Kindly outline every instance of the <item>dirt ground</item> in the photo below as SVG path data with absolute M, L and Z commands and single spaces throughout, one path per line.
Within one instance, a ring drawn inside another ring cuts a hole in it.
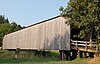
M 100 64 L 100 56 L 96 57 L 95 57 L 89 60 L 89 64 Z

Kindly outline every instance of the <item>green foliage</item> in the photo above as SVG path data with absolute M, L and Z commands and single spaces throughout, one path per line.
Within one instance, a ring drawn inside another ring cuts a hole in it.
M 8 17 L 6 20 L 4 16 L 0 15 L 0 24 L 7 23 L 9 23 Z
M 4 36 L 12 32 L 22 29 L 22 27 L 21 26 L 16 24 L 15 22 L 11 23 L 9 23 L 8 17 L 7 20 L 4 16 L 0 15 L 0 48 L 2 45 L 2 41 Z
M 11 24 L 12 32 L 22 29 L 23 28 L 19 25 L 18 25 L 14 22 L 12 23 Z
M 98 39 L 98 34 L 100 38 L 100 0 L 70 0 L 70 2 L 69 2 L 67 7 L 63 9 L 63 7 L 60 8 L 61 14 L 63 16 L 66 18 L 67 17 L 71 18 L 69 22 L 68 22 L 71 26 L 72 28 L 81 29 L 78 35 L 78 38 L 84 38 L 82 39 L 93 38 Z

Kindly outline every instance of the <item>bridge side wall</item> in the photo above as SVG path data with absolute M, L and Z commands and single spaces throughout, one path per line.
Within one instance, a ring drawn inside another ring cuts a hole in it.
M 15 48 L 25 49 L 40 50 L 70 50 L 70 25 L 66 24 L 65 23 L 66 20 L 62 17 L 59 17 L 52 19 L 42 23 L 26 28 L 12 33 L 5 36 L 3 40 L 3 49 L 17 49 Z

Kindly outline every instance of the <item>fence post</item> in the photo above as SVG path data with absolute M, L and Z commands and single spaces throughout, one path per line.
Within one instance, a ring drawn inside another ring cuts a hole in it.
M 78 51 L 78 39 L 76 42 L 76 48 Z
M 90 48 L 92 48 L 92 40 L 90 40 Z
M 99 56 L 99 51 L 98 53 L 99 49 L 98 45 L 96 45 L 96 46 L 96 57 Z
M 82 58 L 82 51 L 78 51 L 78 58 Z
M 85 48 L 87 52 L 87 40 L 86 42 L 86 45 Z
M 99 50 L 98 45 L 96 45 L 96 52 L 100 51 Z

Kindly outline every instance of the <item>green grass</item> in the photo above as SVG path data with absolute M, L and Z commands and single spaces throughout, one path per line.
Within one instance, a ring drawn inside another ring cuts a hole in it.
M 45 57 L 41 56 L 34 56 L 34 52 L 32 51 L 21 51 L 18 57 L 18 59 L 15 59 L 14 56 L 14 51 L 0 50 L 0 64 L 88 64 L 86 59 L 80 59 L 78 58 L 72 61 L 67 61 L 64 59 L 65 60 L 61 60 L 59 59 L 59 55 L 58 51 L 50 51 L 52 52 L 48 51 L 47 50 L 48 56 Z
M 33 59 L 29 60 L 31 59 L 0 59 L 0 64 L 88 64 L 86 60 L 84 59 L 78 59 L 71 61 L 62 60 L 61 62 L 61 60 L 57 60 L 50 58 L 37 58 Z
M 24 59 L 26 60 L 22 59 L 0 59 L 0 63 L 3 64 L 61 64 L 67 62 L 65 61 L 59 61 L 48 58 L 49 59 L 45 58 L 36 58 L 31 60 L 29 59 Z

